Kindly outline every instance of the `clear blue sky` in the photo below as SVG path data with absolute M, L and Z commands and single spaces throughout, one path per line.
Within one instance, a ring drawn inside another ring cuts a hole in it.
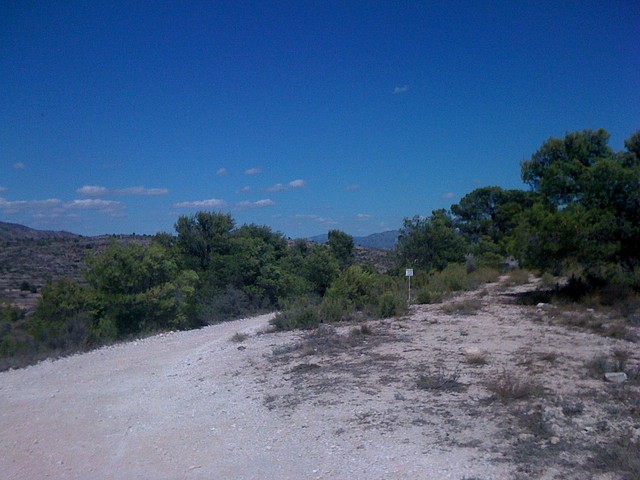
M 622 150 L 624 140 L 640 127 L 640 1 L 410 1 L 279 1 L 143 2 L 93 1 L 63 2 L 0 1 L 0 220 L 43 229 L 63 229 L 83 234 L 172 232 L 176 218 L 203 209 L 230 212 L 239 223 L 267 224 L 291 237 L 310 236 L 336 228 L 358 236 L 400 227 L 404 218 L 449 206 L 477 187 L 492 185 L 522 189 L 519 162 L 533 154 L 547 138 L 586 128 L 607 128 L 613 149 Z

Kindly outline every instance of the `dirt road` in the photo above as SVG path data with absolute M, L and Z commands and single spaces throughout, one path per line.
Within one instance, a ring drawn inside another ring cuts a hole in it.
M 536 339 L 545 338 L 544 348 L 552 348 L 564 355 L 575 340 L 586 345 L 568 354 L 564 364 L 570 372 L 596 349 L 607 351 L 614 341 L 552 326 L 510 318 L 524 307 L 494 304 L 485 300 L 481 311 L 468 318 L 442 312 L 440 305 L 414 307 L 410 318 L 370 321 L 371 333 L 346 326 L 315 337 L 302 333 L 265 333 L 270 315 L 254 317 L 187 332 L 169 333 L 0 374 L 0 477 L 8 479 L 375 479 L 512 479 L 522 464 L 510 457 L 515 440 L 504 433 L 505 407 L 484 402 L 488 396 L 482 382 L 500 366 L 514 363 L 508 358 L 534 345 Z M 459 387 L 432 392 L 416 388 L 416 376 L 437 363 L 451 370 L 460 366 Z M 469 345 L 487 352 L 489 367 L 461 363 Z M 573 435 L 563 423 L 557 436 Z M 591 421 L 577 424 L 576 429 L 590 428 Z M 581 376 L 586 389 L 594 381 Z M 548 436 L 539 442 L 553 443 Z

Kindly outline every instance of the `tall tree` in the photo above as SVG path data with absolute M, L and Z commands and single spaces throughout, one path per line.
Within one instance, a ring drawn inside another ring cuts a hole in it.
M 449 262 L 463 262 L 467 247 L 465 240 L 456 229 L 452 217 L 444 210 L 434 210 L 431 216 L 425 218 L 416 216 L 411 219 L 405 219 L 404 224 L 398 239 L 397 252 L 400 261 L 403 265 L 420 267 L 429 270 L 435 269 L 440 270 L 444 269 Z
M 332 230 L 328 232 L 328 245 L 334 255 L 340 264 L 342 268 L 344 268 L 352 264 L 354 259 L 354 241 L 352 236 L 340 230 Z

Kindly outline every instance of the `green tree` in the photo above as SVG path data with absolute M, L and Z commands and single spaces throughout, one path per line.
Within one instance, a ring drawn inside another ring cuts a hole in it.
M 230 254 L 231 244 L 231 234 L 235 228 L 235 222 L 230 214 L 201 211 L 192 216 L 180 216 L 174 227 L 178 236 L 176 243 L 185 262 L 185 266 L 196 271 L 203 271 L 220 264 L 219 257 Z
M 451 262 L 464 262 L 464 256 L 468 249 L 467 245 L 464 239 L 456 229 L 452 217 L 444 210 L 434 210 L 431 216 L 424 218 L 416 216 L 411 219 L 405 219 L 404 224 L 399 236 L 397 248 L 397 254 L 402 265 L 420 267 L 426 270 L 442 270 Z
M 352 236 L 340 230 L 332 230 L 328 232 L 328 244 L 330 249 L 340 264 L 342 268 L 344 268 L 352 264 L 354 260 L 354 242 Z
M 463 235 L 472 243 L 477 243 L 483 238 L 499 244 L 509 237 L 517 225 L 520 214 L 530 208 L 536 201 L 537 195 L 532 192 L 517 190 L 505 190 L 499 187 L 484 187 L 475 190 L 463 197 L 460 202 L 451 207 L 455 224 Z
M 640 265 L 640 165 L 637 152 L 639 135 L 637 131 L 625 144 L 628 151 L 615 153 L 607 144 L 610 135 L 605 130 L 587 131 L 567 134 L 564 139 L 551 138 L 528 160 L 522 163 L 522 177 L 542 198 L 540 204 L 523 215 L 516 236 L 516 246 L 523 261 L 531 266 L 559 271 L 571 265 L 580 269 L 589 282 L 599 284 L 621 278 L 633 278 Z
M 123 245 L 114 240 L 103 252 L 87 259 L 88 270 L 85 277 L 95 296 L 95 308 L 98 319 L 98 328 L 102 334 L 106 332 L 120 336 L 166 328 L 183 328 L 193 325 L 192 318 L 193 301 L 199 276 L 190 269 L 180 270 L 171 251 L 159 243 L 153 243 L 149 246 L 134 244 Z

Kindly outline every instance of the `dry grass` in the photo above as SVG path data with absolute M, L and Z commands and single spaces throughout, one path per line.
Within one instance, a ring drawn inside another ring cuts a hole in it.
M 486 387 L 493 393 L 495 398 L 505 403 L 507 403 L 518 400 L 524 400 L 542 393 L 542 387 L 537 384 L 528 378 L 521 378 L 513 372 L 507 372 L 506 370 L 488 381 Z
M 469 352 L 465 352 L 465 359 L 466 363 L 470 365 L 481 366 L 488 364 L 488 355 L 486 352 L 478 351 L 471 351 Z
M 236 332 L 231 338 L 230 340 L 233 342 L 237 343 L 241 343 L 246 340 L 249 336 L 248 334 L 240 332 Z
M 442 311 L 450 315 L 475 315 L 481 310 L 482 306 L 482 302 L 478 299 L 466 299 L 461 301 L 448 303 L 442 306 Z
M 457 368 L 452 371 L 447 370 L 443 365 L 434 370 L 427 368 L 425 373 L 420 374 L 417 381 L 417 387 L 422 390 L 443 391 L 461 391 L 465 386 L 459 382 L 459 370 Z

